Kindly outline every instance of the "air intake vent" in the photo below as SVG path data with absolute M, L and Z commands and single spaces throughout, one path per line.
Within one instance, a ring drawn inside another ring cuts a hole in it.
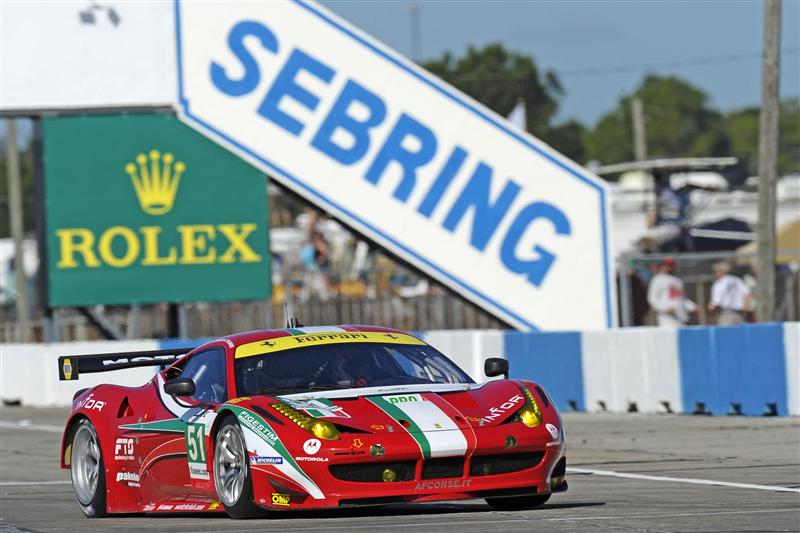
M 464 457 L 457 457 L 455 458 L 450 458 L 432 459 L 425 462 L 423 466 L 423 470 L 422 479 L 458 478 L 463 477 L 464 467 Z
M 117 418 L 129 417 L 134 415 L 134 412 L 129 403 L 128 397 L 126 396 L 121 403 L 118 410 Z
M 470 471 L 471 476 L 478 476 L 504 474 L 532 468 L 538 465 L 544 456 L 544 452 L 529 452 L 525 453 L 482 456 L 472 456 Z
M 395 481 L 410 481 L 414 479 L 416 461 L 398 461 L 396 462 L 389 462 L 362 464 L 355 464 L 333 465 L 329 467 L 329 470 L 334 477 L 343 481 L 362 482 L 377 482 L 384 483 L 383 474 L 384 470 L 391 469 L 395 472 L 396 476 Z

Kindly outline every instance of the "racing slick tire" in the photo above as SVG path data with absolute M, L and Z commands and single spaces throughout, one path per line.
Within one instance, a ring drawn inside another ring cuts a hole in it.
M 490 498 L 486 498 L 487 504 L 496 510 L 503 511 L 526 510 L 532 509 L 541 506 L 549 500 L 551 494 L 541 494 L 535 495 L 512 497 Z
M 83 513 L 89 518 L 105 517 L 107 513 L 106 502 L 106 484 L 105 469 L 97 433 L 93 425 L 89 420 L 85 418 L 79 421 L 72 435 L 71 446 L 70 468 L 72 484 L 74 493 Z
M 252 481 L 248 456 L 243 433 L 235 417 L 227 415 L 219 427 L 215 438 L 214 455 L 214 480 L 218 498 L 223 505 L 229 517 L 236 519 L 253 518 L 264 514 L 263 510 L 254 503 Z

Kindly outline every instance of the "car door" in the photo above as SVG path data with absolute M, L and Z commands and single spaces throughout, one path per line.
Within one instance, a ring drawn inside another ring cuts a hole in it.
M 186 423 L 185 436 L 186 464 L 184 468 L 188 476 L 188 484 L 201 491 L 210 487 L 212 482 L 208 467 L 207 437 L 215 416 L 216 407 L 228 400 L 229 394 L 228 377 L 225 348 L 219 346 L 214 346 L 196 353 L 187 361 L 179 375 L 181 379 L 191 379 L 196 387 L 193 395 L 179 398 L 188 408 L 180 418 Z
M 126 427 L 137 433 L 137 444 L 143 456 L 142 470 L 152 482 L 142 486 L 147 500 L 159 500 L 158 493 L 174 496 L 193 494 L 204 494 L 213 492 L 213 483 L 207 467 L 207 456 L 206 435 L 215 415 L 215 408 L 228 399 L 228 386 L 225 348 L 221 346 L 212 346 L 195 353 L 160 374 L 154 382 L 159 400 L 155 405 L 155 411 L 147 415 L 138 423 Z M 195 392 L 188 396 L 172 396 L 164 391 L 164 384 L 173 380 L 188 378 L 195 383 Z

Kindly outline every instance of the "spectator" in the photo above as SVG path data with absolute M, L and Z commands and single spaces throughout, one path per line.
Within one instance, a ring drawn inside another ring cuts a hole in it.
M 320 232 L 315 231 L 311 234 L 311 238 L 310 240 L 314 251 L 313 260 L 319 270 L 326 273 L 331 268 L 330 255 L 330 248 L 327 241 Z
M 716 279 L 711 288 L 711 301 L 707 308 L 717 313 L 717 324 L 724 325 L 731 325 L 742 324 L 746 322 L 746 313 L 750 310 L 752 294 L 749 287 L 741 278 L 730 273 L 730 265 L 724 261 L 715 264 L 713 268 Z
M 678 327 L 688 322 L 690 313 L 696 311 L 696 304 L 686 297 L 682 280 L 674 275 L 675 265 L 674 259 L 668 258 L 661 263 L 657 274 L 650 281 L 647 298 L 649 304 L 656 314 L 657 324 L 663 327 Z

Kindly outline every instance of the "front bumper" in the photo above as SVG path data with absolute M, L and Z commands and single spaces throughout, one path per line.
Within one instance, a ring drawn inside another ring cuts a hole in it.
M 255 503 L 269 509 L 308 509 L 439 501 L 520 496 L 565 491 L 567 487 L 564 475 L 566 460 L 563 454 L 563 444 L 555 445 L 526 445 L 513 449 L 478 448 L 472 455 L 461 457 L 422 459 L 417 452 L 390 454 L 391 445 L 386 445 L 387 455 L 380 457 L 341 455 L 326 463 L 316 463 L 305 471 L 326 496 L 321 499 L 312 498 L 304 490 L 285 479 L 273 476 L 263 470 L 253 473 Z M 383 481 L 379 476 L 386 468 L 395 471 L 396 481 Z M 280 505 L 273 505 L 275 494 L 280 494 Z

